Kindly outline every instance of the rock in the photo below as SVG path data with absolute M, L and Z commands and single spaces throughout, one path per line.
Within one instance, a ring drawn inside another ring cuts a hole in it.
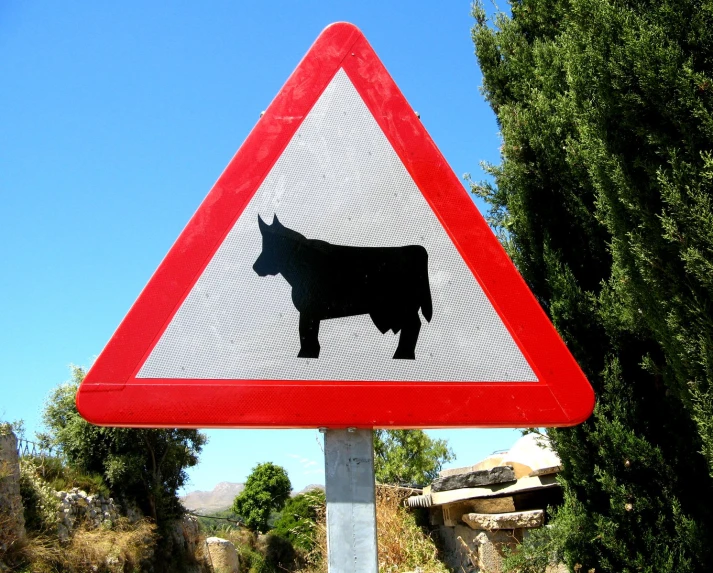
M 491 469 L 498 466 L 506 465 L 508 464 L 503 463 L 503 457 L 506 452 L 499 452 L 490 455 L 477 463 L 473 466 L 473 471 L 480 470 Z
M 477 563 L 477 555 L 478 545 L 475 540 L 477 536 L 478 532 L 472 530 L 468 527 L 462 524 L 454 527 L 441 526 L 438 531 L 441 539 L 443 552 L 442 555 L 445 563 L 449 571 L 453 571 L 469 573 L 476 571 Z
M 481 513 L 490 514 L 514 512 L 515 510 L 514 498 L 510 495 L 505 497 L 478 499 L 471 500 L 469 503 L 471 510 L 464 513 Z
M 463 515 L 460 519 L 473 529 L 490 531 L 504 529 L 509 529 L 534 528 L 543 526 L 544 514 L 544 510 L 534 510 L 530 511 L 514 512 L 498 514 L 468 513 Z
M 515 511 L 514 499 L 510 496 L 498 498 L 475 499 L 442 505 L 442 519 L 437 523 L 452 527 L 462 523 L 462 516 L 469 513 L 482 514 L 501 514 Z
M 0 534 L 0 554 L 6 550 L 10 545 L 25 538 L 25 522 L 19 483 L 20 475 L 19 458 L 17 452 L 17 438 L 7 425 L 0 425 L 0 474 L 4 475 L 0 480 L 0 518 L 3 524 Z
M 445 477 L 449 477 L 454 475 L 458 475 L 468 473 L 475 471 L 479 469 L 485 469 L 483 468 L 477 468 L 474 466 L 465 466 L 467 467 L 451 468 L 439 471 L 438 475 L 442 478 Z
M 207 547 L 210 562 L 215 573 L 239 573 L 239 564 L 238 555 L 234 545 L 229 541 L 216 537 L 208 537 L 205 542 Z
M 447 491 L 464 488 L 471 488 L 504 483 L 515 482 L 516 478 L 512 467 L 506 466 L 499 466 L 488 470 L 482 470 L 448 476 L 436 479 L 431 486 L 431 492 L 438 492 Z
M 506 548 L 515 549 L 518 544 L 519 540 L 512 532 L 498 531 L 492 532 L 481 532 L 475 539 L 478 547 L 477 552 L 477 560 L 480 573 L 500 573 L 502 570 L 502 566 Z
M 562 466 L 558 465 L 556 466 L 552 466 L 543 468 L 539 468 L 532 471 L 529 476 L 533 477 L 553 474 L 557 474 L 562 471 Z

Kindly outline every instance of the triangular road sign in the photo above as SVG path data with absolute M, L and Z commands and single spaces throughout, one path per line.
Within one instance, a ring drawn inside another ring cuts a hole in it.
M 595 400 L 590 385 L 475 206 L 361 32 L 349 23 L 332 24 L 322 33 L 253 130 L 186 227 L 86 377 L 76 398 L 80 412 L 91 422 L 109 425 L 190 427 L 510 427 L 573 425 L 589 417 Z

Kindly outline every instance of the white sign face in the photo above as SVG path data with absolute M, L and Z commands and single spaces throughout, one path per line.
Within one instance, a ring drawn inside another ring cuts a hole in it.
M 265 380 L 428 381 L 538 381 L 498 315 L 344 71 L 340 70 L 317 101 L 172 319 L 138 373 L 137 378 Z M 402 333 L 382 332 L 368 313 L 321 320 L 318 335 L 320 349 L 317 357 L 297 357 L 302 348 L 299 330 L 300 314 L 293 301 L 293 288 L 283 275 L 259 276 L 253 268 L 264 247 L 258 215 L 270 226 L 276 214 L 281 225 L 311 240 L 355 247 L 400 247 L 420 244 L 428 254 L 427 271 L 433 316 L 422 305 L 414 359 L 393 359 Z

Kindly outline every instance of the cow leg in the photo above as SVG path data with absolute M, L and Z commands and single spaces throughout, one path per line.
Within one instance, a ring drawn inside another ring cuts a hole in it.
M 393 358 L 396 359 L 415 359 L 415 349 L 421 326 L 421 322 L 417 312 L 409 315 L 404 320 L 397 348 Z
M 299 322 L 299 331 L 301 347 L 297 357 L 304 358 L 319 358 L 320 346 L 318 339 L 319 326 L 320 321 L 303 312 L 301 312 Z

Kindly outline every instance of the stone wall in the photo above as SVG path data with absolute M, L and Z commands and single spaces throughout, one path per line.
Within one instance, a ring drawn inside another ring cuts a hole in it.
M 108 498 L 101 495 L 90 495 L 76 487 L 68 492 L 59 491 L 55 494 L 59 501 L 59 508 L 57 512 L 58 534 L 61 541 L 66 540 L 74 529 L 81 523 L 93 529 L 102 526 L 111 527 L 120 515 L 119 509 L 112 498 Z
M 0 556 L 5 553 L 12 544 L 25 538 L 25 524 L 19 482 L 20 472 L 16 437 L 7 426 L 0 426 Z

